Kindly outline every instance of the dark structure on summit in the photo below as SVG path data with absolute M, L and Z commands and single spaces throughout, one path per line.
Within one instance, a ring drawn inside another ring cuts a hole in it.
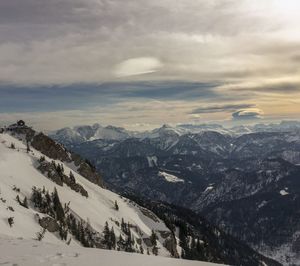
M 9 125 L 7 129 L 9 130 L 13 130 L 19 128 L 27 128 L 27 127 L 24 121 L 22 120 L 17 121 L 16 123 Z
M 23 120 L 19 120 L 17 123 L 18 126 L 21 127 L 25 126 L 25 122 Z

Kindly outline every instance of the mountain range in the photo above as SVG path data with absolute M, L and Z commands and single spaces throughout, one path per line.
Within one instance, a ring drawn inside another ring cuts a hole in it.
M 211 222 L 229 234 L 248 244 L 256 250 L 279 261 L 285 265 L 300 265 L 300 189 L 300 123 L 296 121 L 284 121 L 278 124 L 242 126 L 227 129 L 219 125 L 181 125 L 174 127 L 165 125 L 160 128 L 145 132 L 131 132 L 117 127 L 84 126 L 85 129 L 97 128 L 96 133 L 83 136 L 81 127 L 63 129 L 51 134 L 51 137 L 92 162 L 101 173 L 106 184 L 116 192 L 133 194 L 137 196 L 181 206 L 189 209 L 203 216 Z M 72 137 L 75 132 L 82 137 L 79 141 Z M 73 134 L 63 134 L 68 131 Z
M 190 210 L 160 202 L 156 203 L 141 197 L 137 194 L 129 193 L 124 189 L 122 195 L 114 193 L 106 188 L 105 182 L 90 161 L 85 159 L 42 133 L 26 126 L 21 123 L 5 128 L 0 132 L 0 215 L 1 219 L 0 230 L 0 243 L 8 242 L 8 247 L 15 246 L 16 255 L 14 257 L 10 248 L 2 259 L 6 259 L 3 263 L 14 263 L 18 261 L 26 261 L 26 265 L 36 265 L 35 260 L 46 265 L 54 261 L 59 261 L 57 265 L 81 257 L 75 261 L 73 265 L 77 265 L 82 262 L 82 257 L 90 256 L 96 259 L 97 253 L 86 251 L 80 247 L 107 249 L 114 251 L 144 254 L 144 258 L 131 257 L 127 260 L 133 264 L 139 263 L 145 265 L 156 261 L 160 265 L 165 265 L 168 260 L 151 260 L 147 255 L 207 261 L 232 265 L 262 265 L 276 266 L 281 264 L 258 253 L 244 243 L 231 236 L 220 228 L 209 223 L 206 219 Z M 100 253 L 105 261 L 111 260 L 115 266 L 125 255 L 118 255 L 114 258 L 108 253 Z M 29 246 L 38 248 L 38 253 L 29 250 Z M 172 176 L 165 173 L 165 177 L 173 180 Z M 183 261 L 181 265 L 194 265 Z

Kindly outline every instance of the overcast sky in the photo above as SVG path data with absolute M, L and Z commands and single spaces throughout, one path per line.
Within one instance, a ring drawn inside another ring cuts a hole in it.
M 300 114 L 300 1 L 295 0 L 110 0 L 0 0 L 0 121 L 4 122 L 23 117 L 39 128 L 47 130 L 71 125 L 96 123 L 120 125 L 134 129 L 148 128 L 162 124 L 217 122 L 234 123 L 291 119 L 298 119 Z

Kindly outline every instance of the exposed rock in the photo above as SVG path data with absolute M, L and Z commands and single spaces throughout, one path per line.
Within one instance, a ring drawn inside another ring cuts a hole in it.
M 69 176 L 68 176 L 63 173 L 59 173 L 57 170 L 56 165 L 52 162 L 42 161 L 38 167 L 38 171 L 39 170 L 46 176 L 58 185 L 63 186 L 64 183 L 68 186 L 73 190 L 79 193 L 83 196 L 88 197 L 88 193 L 83 187 L 83 186 L 75 182 L 72 182 Z
M 80 174 L 90 181 L 99 185 L 103 187 L 103 181 L 101 176 L 87 163 L 83 161 L 80 165 L 77 170 L 79 174 Z
M 152 247 L 152 243 L 150 239 L 151 238 L 143 238 L 143 242 L 145 243 L 147 247 Z
M 44 217 L 40 219 L 39 218 L 39 223 L 41 226 L 42 227 L 46 229 L 50 232 L 55 232 L 59 230 L 59 226 L 57 222 L 53 218 L 49 217 Z
M 140 207 L 141 212 L 146 216 L 151 219 L 155 222 L 159 222 L 159 220 L 157 216 L 153 213 L 150 211 L 144 208 Z
M 77 168 L 78 173 L 90 181 L 102 187 L 104 186 L 102 178 L 96 171 L 96 170 L 91 164 L 91 163 L 81 158 L 81 156 L 70 152 L 62 145 L 52 139 L 46 135 L 42 133 L 38 133 L 31 128 L 26 126 L 18 127 L 20 126 L 11 128 L 11 134 L 15 134 L 20 136 L 24 141 L 29 142 L 31 146 L 53 160 L 58 160 L 69 163 L 73 162 Z M 55 177 L 53 177 L 53 181 L 59 184 L 59 180 Z
M 177 243 L 175 237 L 172 235 L 170 235 L 164 242 L 164 244 L 163 244 L 166 249 L 170 252 L 173 257 L 178 258 L 179 258 L 179 255 L 177 249 Z
M 39 133 L 32 138 L 31 142 L 31 146 L 36 149 L 38 150 L 47 156 L 55 160 L 59 160 L 67 162 L 71 162 L 71 158 L 70 155 L 64 147 L 60 144 L 59 144 L 47 136 L 42 133 Z

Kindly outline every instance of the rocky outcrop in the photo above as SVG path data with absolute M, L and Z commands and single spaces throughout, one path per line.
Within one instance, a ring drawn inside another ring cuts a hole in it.
M 59 144 L 47 136 L 42 133 L 40 133 L 36 135 L 31 139 L 31 146 L 36 149 L 38 150 L 47 156 L 55 160 L 60 160 L 66 162 L 71 162 L 71 157 L 69 152 L 60 144 Z
M 55 219 L 50 217 L 44 217 L 40 219 L 39 218 L 39 223 L 43 228 L 48 230 L 50 232 L 57 232 L 59 230 L 59 226 Z
M 150 239 L 151 238 L 143 238 L 143 242 L 145 243 L 147 247 L 152 247 L 152 243 Z
M 82 185 L 76 183 L 75 179 L 73 176 L 73 180 L 68 176 L 64 174 L 63 169 L 56 165 L 54 161 L 50 162 L 45 161 L 41 161 L 37 169 L 40 171 L 47 177 L 57 184 L 61 186 L 63 186 L 63 184 L 65 184 L 70 187 L 74 191 L 79 193 L 83 196 L 88 197 L 88 192 L 84 189 Z
M 31 146 L 40 151 L 47 156 L 55 160 L 60 160 L 69 163 L 74 162 L 75 166 L 77 166 L 77 172 L 90 181 L 99 185 L 103 187 L 103 182 L 102 177 L 98 174 L 93 166 L 85 160 L 84 160 L 78 155 L 71 153 L 62 145 L 56 142 L 47 136 L 42 133 L 40 133 L 33 137 L 31 141 Z
M 81 156 L 74 153 L 70 152 L 61 144 L 60 144 L 41 132 L 39 134 L 31 128 L 27 126 L 21 127 L 13 127 L 9 130 L 11 134 L 16 135 L 21 138 L 32 147 L 45 155 L 50 158 L 54 160 L 59 160 L 63 162 L 69 163 L 73 163 L 77 168 L 77 172 L 90 181 L 102 187 L 104 186 L 102 177 L 97 172 L 95 168 L 91 163 L 81 158 Z M 54 182 L 58 184 L 61 183 L 56 176 L 52 176 Z
M 77 172 L 90 181 L 99 185 L 102 187 L 104 187 L 103 181 L 102 178 L 96 171 L 92 166 L 85 162 L 81 162 L 78 167 L 77 170 Z
M 163 242 L 164 247 L 168 250 L 173 257 L 178 258 L 179 258 L 179 255 L 177 249 L 177 242 L 174 236 L 172 235 L 171 235 L 165 239 L 164 244 Z
M 40 172 L 46 176 L 51 180 L 60 186 L 63 186 L 63 182 L 62 178 L 58 173 L 55 164 L 47 162 L 48 161 L 42 161 L 37 168 Z

